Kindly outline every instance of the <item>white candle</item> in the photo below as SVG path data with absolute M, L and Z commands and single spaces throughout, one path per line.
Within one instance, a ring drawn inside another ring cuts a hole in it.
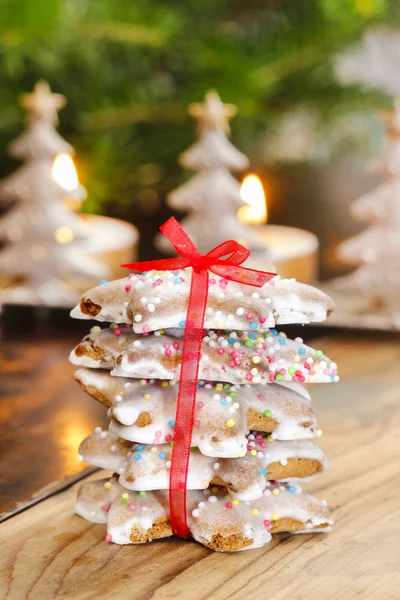
M 108 280 L 118 279 L 125 276 L 129 273 L 128 269 L 121 267 L 121 265 L 137 260 L 137 255 L 139 236 L 138 229 L 131 224 L 122 220 L 103 216 L 87 214 L 79 214 L 92 229 L 90 238 L 75 243 L 82 249 L 83 253 L 98 261 L 106 263 L 110 270 Z M 99 281 L 87 282 L 80 280 L 72 284 L 83 292 L 93 285 L 97 285 Z
M 278 273 L 284 277 L 293 277 L 303 282 L 311 282 L 316 280 L 318 273 L 318 238 L 310 232 L 297 228 L 285 226 L 265 224 L 267 217 L 267 204 L 263 188 L 260 179 L 252 173 L 244 178 L 241 189 L 241 197 L 248 204 L 238 210 L 238 218 L 244 223 L 254 226 L 255 235 L 265 244 L 265 252 L 253 252 L 246 265 L 263 270 L 271 263 L 275 266 Z
M 284 277 L 294 277 L 300 281 L 306 283 L 316 281 L 318 274 L 318 239 L 313 233 L 297 228 L 275 225 L 264 225 L 256 228 L 255 234 L 266 244 L 266 252 L 253 252 L 246 264 L 255 268 L 262 269 L 265 264 L 272 263 L 276 268 L 277 273 Z
M 83 214 L 79 215 L 90 226 L 90 235 L 87 239 L 75 242 L 77 247 L 82 249 L 83 253 L 107 265 L 110 269 L 109 280 L 116 279 L 126 275 L 127 270 L 121 267 L 122 264 L 131 262 L 137 258 L 137 246 L 139 237 L 137 229 L 129 223 L 120 220 L 102 216 Z M 68 207 L 73 210 L 79 209 L 81 202 L 86 198 L 86 190 L 80 185 L 74 162 L 69 154 L 58 154 L 53 162 L 52 175 L 54 179 L 66 192 L 65 202 Z M 73 233 L 66 227 L 62 227 L 56 231 L 56 239 L 61 243 L 67 243 L 73 240 Z M 74 286 L 82 291 L 99 282 L 73 281 Z

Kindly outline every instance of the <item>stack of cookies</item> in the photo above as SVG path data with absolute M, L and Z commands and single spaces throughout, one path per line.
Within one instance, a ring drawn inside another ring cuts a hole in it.
M 330 298 L 315 288 L 277 276 L 258 289 L 210 275 L 187 485 L 187 514 L 190 533 L 195 540 L 214 550 L 233 551 L 259 547 L 271 540 L 271 534 L 282 532 L 304 533 L 329 531 L 333 522 L 324 502 L 302 491 L 300 484 L 310 481 L 326 469 L 326 456 L 312 440 L 320 434 L 314 407 L 303 383 L 338 381 L 336 365 L 321 352 L 306 346 L 299 337 L 293 340 L 274 328 L 282 324 L 320 322 L 334 309 Z M 71 313 L 73 317 L 113 323 L 103 329 L 96 325 L 69 356 L 72 363 L 79 366 L 74 376 L 85 391 L 107 407 L 110 423 L 108 432 L 98 428 L 82 442 L 79 451 L 81 460 L 114 473 L 110 478 L 82 484 L 78 494 L 75 511 L 87 520 L 107 525 L 106 540 L 119 544 L 140 543 L 172 535 L 169 514 L 169 479 L 185 320 L 191 281 L 191 269 L 172 271 L 152 271 L 103 284 L 84 294 L 79 305 Z

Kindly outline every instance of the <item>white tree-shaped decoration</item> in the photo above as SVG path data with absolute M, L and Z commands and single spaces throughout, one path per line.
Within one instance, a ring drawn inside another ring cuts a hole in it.
M 26 131 L 10 145 L 9 151 L 12 156 L 25 161 L 24 165 L 0 182 L 0 202 L 4 205 L 13 204 L 0 219 L 0 241 L 5 245 L 0 251 L 0 276 L 3 282 L 0 294 L 0 303 L 58 306 L 72 306 L 80 293 L 70 284 L 66 283 L 66 278 L 93 280 L 107 276 L 108 270 L 106 266 L 84 255 L 72 242 L 90 237 L 91 233 L 90 227 L 79 217 L 67 208 L 65 202 L 66 196 L 86 194 L 81 185 L 76 190 L 68 191 L 56 182 L 52 174 L 54 158 L 61 153 L 72 154 L 73 148 L 56 132 L 57 112 L 65 103 L 64 97 L 58 94 L 52 94 L 47 83 L 39 81 L 32 94 L 22 95 L 21 103 L 28 112 Z
M 400 149 L 400 107 L 396 107 L 388 121 L 389 147 L 388 151 L 382 159 L 374 162 L 374 168 L 386 176 L 387 180 L 374 190 L 363 195 L 351 204 L 351 213 L 356 219 L 372 223 L 370 227 L 353 238 L 341 243 L 338 248 L 338 256 L 347 264 L 359 266 L 351 274 L 335 279 L 335 287 L 342 291 L 355 291 L 380 302 L 384 311 L 389 314 L 400 313 Z
M 211 91 L 206 94 L 204 103 L 190 105 L 188 110 L 190 114 L 198 120 L 199 140 L 180 156 L 180 164 L 185 168 L 199 172 L 189 181 L 170 193 L 167 200 L 170 207 L 182 211 L 189 211 L 189 215 L 182 220 L 181 224 L 194 242 L 200 252 L 205 253 L 220 243 L 228 239 L 234 239 L 244 244 L 251 250 L 265 250 L 265 246 L 258 241 L 253 230 L 240 222 L 237 217 L 237 210 L 245 204 L 240 196 L 240 184 L 230 172 L 247 168 L 249 162 L 247 157 L 236 149 L 228 140 L 229 130 L 229 119 L 236 114 L 236 107 L 231 104 L 223 104 L 215 91 Z M 173 248 L 163 235 L 156 237 L 156 247 L 169 254 Z
M 381 27 L 367 31 L 361 44 L 354 49 L 346 51 L 338 56 L 335 62 L 335 70 L 337 77 L 343 85 L 349 85 L 360 84 L 367 88 L 381 90 L 396 98 L 400 96 L 400 82 L 398 76 L 400 68 L 400 32 L 398 28 Z
M 339 245 L 338 254 L 342 261 L 359 267 L 350 274 L 335 280 L 335 288 L 342 291 L 356 291 L 379 302 L 382 312 L 394 316 L 396 323 L 400 312 L 400 103 L 400 81 L 398 75 L 400 67 L 400 33 L 398 29 L 381 28 L 367 32 L 361 45 L 357 48 L 339 56 L 336 62 L 336 74 L 343 84 L 360 84 L 367 88 L 380 90 L 395 98 L 393 112 L 386 118 L 389 147 L 387 153 L 381 158 L 372 162 L 371 167 L 387 180 L 376 189 L 362 196 L 351 204 L 351 214 L 359 220 L 372 223 L 370 227 L 355 237 Z

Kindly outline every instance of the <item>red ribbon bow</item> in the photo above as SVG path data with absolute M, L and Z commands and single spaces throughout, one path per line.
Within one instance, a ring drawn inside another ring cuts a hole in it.
M 240 266 L 250 255 L 249 250 L 232 240 L 223 243 L 204 255 L 200 254 L 186 233 L 174 218 L 170 218 L 160 227 L 161 231 L 174 246 L 180 257 L 150 261 L 138 262 L 122 265 L 138 272 L 143 272 L 151 270 L 175 270 L 189 267 L 193 269 L 184 334 L 182 354 L 182 361 L 177 404 L 170 474 L 170 489 L 169 493 L 171 526 L 173 534 L 179 537 L 186 538 L 189 534 L 187 523 L 186 496 L 187 479 L 193 426 L 200 357 L 209 285 L 209 271 L 229 280 L 260 288 L 268 281 L 274 277 L 275 273 L 258 271 Z

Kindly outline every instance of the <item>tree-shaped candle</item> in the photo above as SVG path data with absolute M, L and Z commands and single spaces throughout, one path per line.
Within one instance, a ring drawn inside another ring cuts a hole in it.
M 372 223 L 369 227 L 355 237 L 341 243 L 338 248 L 338 255 L 344 262 L 358 267 L 351 273 L 335 280 L 335 288 L 341 291 L 358 292 L 379 304 L 382 311 L 388 314 L 400 314 L 399 296 L 400 290 L 400 126 L 400 106 L 396 105 L 387 122 L 387 129 L 390 143 L 388 151 L 379 163 L 375 160 L 375 167 L 388 178 L 384 183 L 354 201 L 351 206 L 351 213 L 358 220 Z
M 187 182 L 169 194 L 168 203 L 171 208 L 181 211 L 189 211 L 189 215 L 182 220 L 182 225 L 201 252 L 205 252 L 227 239 L 234 239 L 245 245 L 251 250 L 266 250 L 265 245 L 256 238 L 253 229 L 240 222 L 237 216 L 237 210 L 245 204 L 241 197 L 239 183 L 230 172 L 246 169 L 249 163 L 248 158 L 234 147 L 229 140 L 229 121 L 236 113 L 236 107 L 231 104 L 223 104 L 217 92 L 211 91 L 206 94 L 203 104 L 193 104 L 189 106 L 189 113 L 198 120 L 199 140 L 181 155 L 180 164 L 185 168 L 199 172 Z M 173 250 L 167 239 L 159 234 L 156 244 L 163 251 L 169 253 Z
M 69 277 L 93 281 L 108 275 L 107 266 L 91 258 L 75 246 L 74 241 L 89 238 L 92 234 L 91 227 L 66 207 L 66 197 L 83 197 L 86 192 L 81 186 L 68 190 L 57 182 L 53 175 L 54 158 L 61 154 L 69 156 L 74 150 L 54 129 L 58 122 L 57 111 L 65 105 L 64 96 L 51 93 L 48 83 L 38 82 L 32 94 L 24 94 L 21 99 L 22 106 L 28 111 L 26 131 L 9 146 L 11 156 L 24 160 L 25 164 L 0 183 L 0 203 L 12 205 L 0 219 L 0 240 L 5 244 L 0 253 L 0 275 L 3 280 L 0 301 L 5 304 L 25 304 L 57 306 L 71 306 L 79 296 L 79 292 L 65 279 Z

